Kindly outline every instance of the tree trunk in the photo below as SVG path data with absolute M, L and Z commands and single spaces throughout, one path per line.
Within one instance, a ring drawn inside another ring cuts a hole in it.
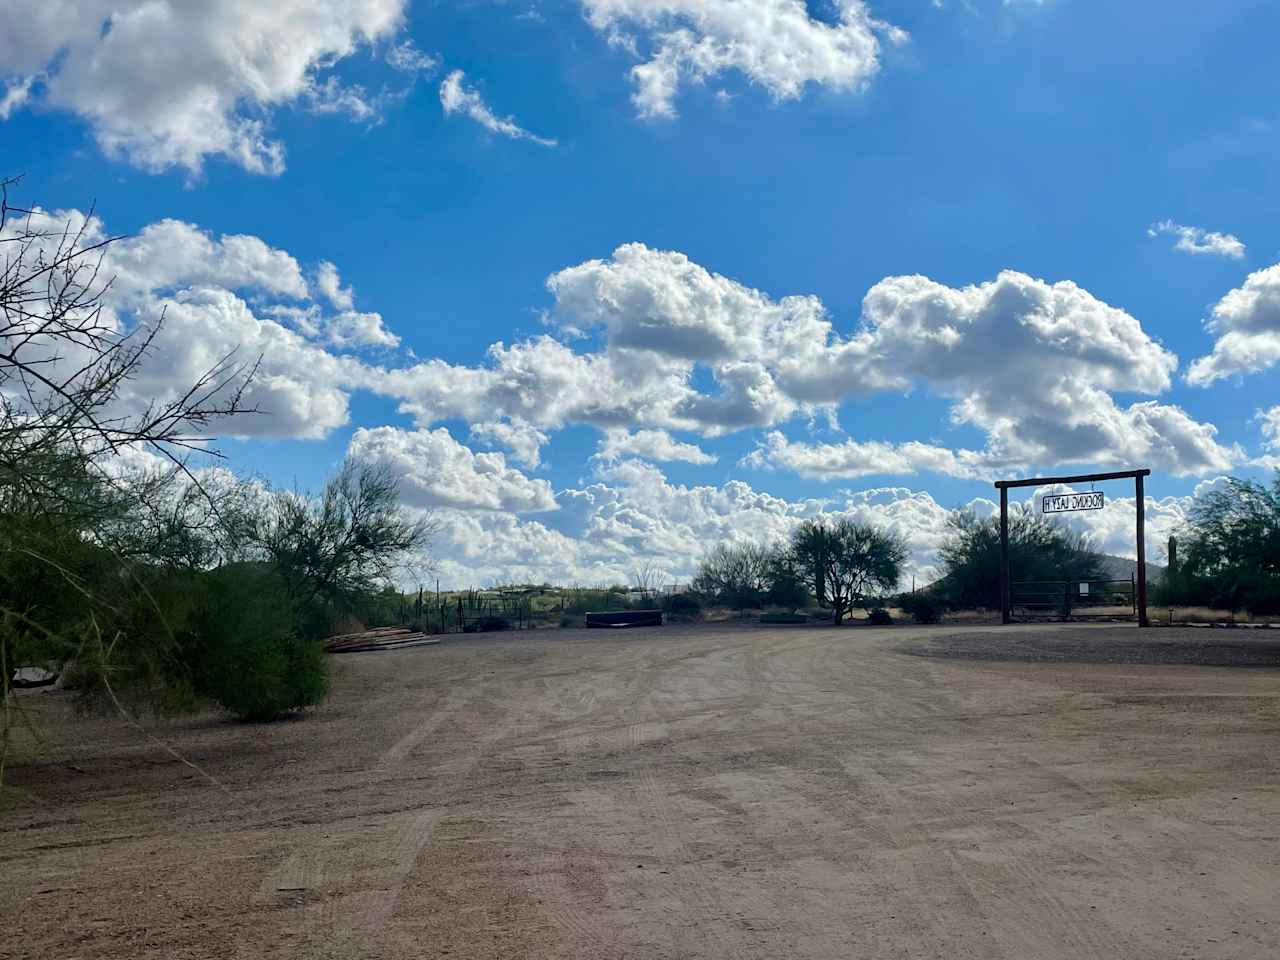
M 0 706 L 7 704 L 11 691 L 11 686 L 13 674 L 16 668 L 14 664 L 14 646 L 9 629 L 4 629 L 4 635 L 0 637 L 0 691 Z M 6 737 L 9 731 L 6 729 L 4 733 Z M 11 625 L 5 624 L 6 628 Z

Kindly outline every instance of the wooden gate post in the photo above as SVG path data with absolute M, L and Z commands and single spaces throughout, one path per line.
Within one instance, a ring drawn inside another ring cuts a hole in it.
M 1137 584 L 1138 623 L 1140 628 L 1148 626 L 1146 567 L 1145 562 L 1145 511 L 1144 478 L 1143 473 L 1137 473 L 1135 477 L 1136 512 Z
M 1011 622 L 1010 596 L 1010 579 L 1008 529 L 1008 491 L 1006 487 L 1000 487 L 1000 545 L 1001 549 L 1000 568 L 1000 592 L 1002 624 L 1007 624 Z

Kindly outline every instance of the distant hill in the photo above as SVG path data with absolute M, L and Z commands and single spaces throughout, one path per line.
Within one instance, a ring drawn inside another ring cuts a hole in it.
M 1137 560 L 1099 553 L 1098 557 L 1101 564 L 1104 579 L 1113 580 L 1127 580 L 1136 574 L 1137 566 Z M 1147 561 L 1146 566 L 1147 582 L 1152 585 L 1163 577 L 1166 567 Z

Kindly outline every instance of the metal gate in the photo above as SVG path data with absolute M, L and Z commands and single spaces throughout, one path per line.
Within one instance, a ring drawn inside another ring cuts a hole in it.
M 1107 619 L 1137 617 L 1137 593 L 1135 579 L 1125 580 L 1064 580 L 1015 582 L 1011 584 L 1010 599 L 1011 612 L 1016 619 Z

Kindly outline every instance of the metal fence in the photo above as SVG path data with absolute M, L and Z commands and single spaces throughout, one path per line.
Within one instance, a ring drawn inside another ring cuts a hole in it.
M 1137 616 L 1136 584 L 1132 577 L 1127 580 L 1065 580 L 1012 582 L 1010 593 L 1010 605 L 1014 616 L 1021 619 L 1077 619 Z
M 400 623 L 429 634 L 532 628 L 535 618 L 532 600 L 535 591 L 484 591 L 470 590 L 443 596 L 419 590 L 416 598 L 410 594 L 402 595 L 398 618 Z

